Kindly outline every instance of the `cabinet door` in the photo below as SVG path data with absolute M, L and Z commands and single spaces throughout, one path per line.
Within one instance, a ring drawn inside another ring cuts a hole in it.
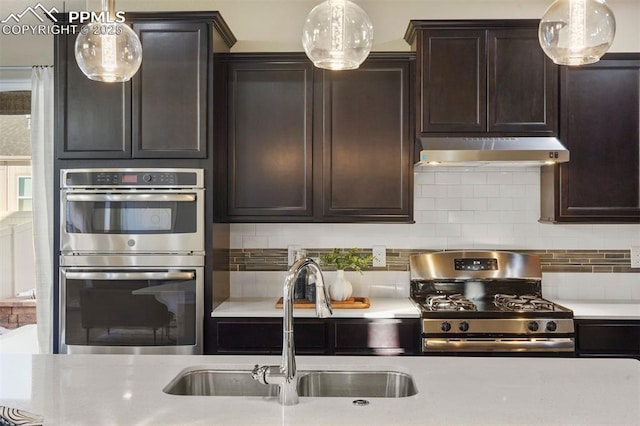
M 624 357 L 631 357 L 640 359 L 640 321 L 620 321 L 576 320 L 577 342 L 577 352 L 579 356 L 601 356 Z
M 228 112 L 229 155 L 228 160 L 228 214 L 232 220 L 255 220 L 259 221 L 278 220 L 311 220 L 313 214 L 312 191 L 312 117 L 313 95 L 313 65 L 307 61 L 276 62 L 262 61 L 235 62 L 229 65 Z
M 133 79 L 133 158 L 205 158 L 208 134 L 210 79 L 208 72 L 210 59 L 211 61 L 208 24 L 171 22 L 167 23 L 150 22 L 134 24 L 134 28 L 138 34 L 143 48 L 143 57 L 141 66 Z
M 557 221 L 592 222 L 640 222 L 640 161 L 639 157 L 640 139 L 639 131 L 640 119 L 640 56 L 634 55 L 637 59 L 619 60 L 605 58 L 594 64 L 581 67 L 562 67 L 560 80 L 561 94 L 561 121 L 560 132 L 561 140 L 570 151 L 570 161 L 556 168 L 553 182 L 545 186 L 554 186 L 554 211 L 543 204 L 543 217 L 551 216 Z M 550 172 L 543 169 L 543 185 L 546 177 L 551 181 Z
M 322 197 L 322 218 L 332 220 L 410 221 L 412 214 L 411 195 L 412 169 L 410 148 L 412 144 L 409 107 L 411 62 L 405 58 L 394 60 L 369 60 L 359 69 L 346 72 L 322 71 L 323 104 L 316 122 L 322 126 L 321 152 L 322 158 L 322 189 L 317 191 Z
M 526 132 L 531 134 L 548 135 L 557 135 L 557 78 L 558 68 L 544 53 L 539 44 L 536 28 L 524 29 L 489 30 L 487 34 L 488 54 L 488 110 L 488 132 Z
M 418 32 L 418 74 L 419 78 L 418 111 L 418 128 L 420 133 L 449 132 L 483 132 L 487 130 L 486 101 L 486 53 L 485 30 L 469 30 L 427 30 Z
M 336 355 L 363 354 L 386 355 L 415 355 L 421 352 L 420 339 L 421 341 L 420 319 L 380 319 L 374 320 L 350 319 L 336 320 L 334 324 L 334 346 Z
M 278 318 L 225 318 L 216 321 L 216 353 L 223 354 L 282 354 L 282 339 L 283 335 L 282 320 Z M 325 322 L 317 319 L 295 319 L 294 327 L 295 350 L 297 354 L 325 354 L 327 350 L 327 338 Z
M 130 158 L 131 141 L 130 112 L 131 97 L 130 83 L 106 83 L 89 80 L 78 67 L 74 54 L 76 35 L 56 35 L 55 90 L 56 150 L 57 158 L 63 159 L 122 158 Z

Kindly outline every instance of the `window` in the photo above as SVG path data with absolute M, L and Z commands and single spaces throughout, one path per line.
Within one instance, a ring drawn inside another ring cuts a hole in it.
M 32 180 L 31 176 L 17 176 L 18 188 L 18 211 L 32 211 Z

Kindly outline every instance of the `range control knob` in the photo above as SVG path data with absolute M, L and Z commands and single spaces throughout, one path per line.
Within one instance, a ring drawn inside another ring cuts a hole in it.
M 552 332 L 556 331 L 557 329 L 557 323 L 554 321 L 548 321 L 546 325 L 546 330 Z
M 469 330 L 469 326 L 468 322 L 464 321 L 460 323 L 458 328 L 459 328 L 460 331 L 465 332 Z
M 149 183 L 147 182 L 151 182 L 152 178 L 153 177 L 149 174 L 144 174 L 143 177 L 143 181 Z
M 451 330 L 451 324 L 448 322 L 445 322 L 441 323 L 440 327 L 442 331 L 447 332 Z
M 535 332 L 538 331 L 539 327 L 539 325 L 536 321 L 532 321 L 528 323 L 528 327 L 529 331 Z

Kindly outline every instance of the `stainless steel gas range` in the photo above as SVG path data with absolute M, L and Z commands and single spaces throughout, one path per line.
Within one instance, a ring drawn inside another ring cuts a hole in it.
M 411 297 L 422 312 L 422 349 L 423 353 L 530 353 L 539 353 L 572 355 L 575 347 L 575 337 L 572 311 L 542 297 L 542 276 L 539 258 L 533 255 L 499 251 L 448 251 L 410 256 Z

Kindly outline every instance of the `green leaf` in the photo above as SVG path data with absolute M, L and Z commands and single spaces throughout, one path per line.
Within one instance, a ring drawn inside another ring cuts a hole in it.
M 347 251 L 342 251 L 336 247 L 333 250 L 325 254 L 320 257 L 321 265 L 333 265 L 338 270 L 352 269 L 362 274 L 362 269 L 367 267 L 374 257 L 368 254 L 358 254 L 359 248 L 353 248 Z

